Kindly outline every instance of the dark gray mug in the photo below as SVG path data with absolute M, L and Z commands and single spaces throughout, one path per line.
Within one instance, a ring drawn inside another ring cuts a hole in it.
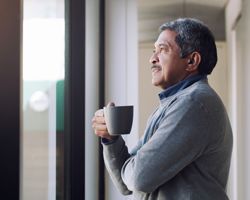
M 108 131 L 110 135 L 114 135 L 129 134 L 131 130 L 133 121 L 133 106 L 129 105 L 130 106 L 113 106 L 105 107 L 103 108 L 104 112 L 104 115 Z

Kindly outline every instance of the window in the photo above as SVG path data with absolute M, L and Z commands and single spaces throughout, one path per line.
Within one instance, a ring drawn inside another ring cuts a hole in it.
M 64 0 L 47 0 L 43 1 L 37 0 L 24 0 L 23 5 L 23 63 L 22 92 L 23 96 L 22 103 L 22 163 L 21 195 L 23 200 L 48 200 L 63 199 L 64 171 L 64 154 L 63 150 L 64 126 L 64 82 L 65 66 L 64 62 L 65 58 L 65 39 Z

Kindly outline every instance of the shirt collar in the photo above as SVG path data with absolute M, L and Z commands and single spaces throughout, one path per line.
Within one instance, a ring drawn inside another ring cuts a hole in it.
M 159 92 L 159 96 L 160 100 L 161 100 L 170 96 L 171 96 L 184 89 L 196 82 L 202 79 L 204 79 L 208 76 L 204 75 L 196 74 L 197 75 L 193 75 L 189 76 L 183 80 L 175 84 L 164 90 L 160 93 Z

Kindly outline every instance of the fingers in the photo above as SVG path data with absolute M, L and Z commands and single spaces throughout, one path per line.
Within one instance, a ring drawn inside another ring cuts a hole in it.
M 92 126 L 96 133 L 107 133 L 108 132 L 107 129 L 106 125 L 104 124 L 93 123 L 93 125 Z
M 96 111 L 92 120 L 92 126 L 96 135 L 100 137 L 105 138 L 110 140 L 114 138 L 113 137 L 109 135 L 106 124 L 105 120 L 104 113 L 103 109 L 100 109 Z M 107 107 L 114 106 L 116 105 L 112 102 L 109 102 L 107 105 Z
M 92 119 L 92 123 L 107 124 L 105 122 L 105 118 L 103 117 L 96 116 Z
M 93 123 L 105 124 L 105 120 L 104 116 L 103 109 L 98 110 L 96 111 L 94 116 L 92 120 L 92 124 Z
M 104 115 L 103 109 L 100 109 L 95 112 L 95 116 L 99 117 L 103 117 Z
M 104 116 L 103 109 L 101 109 L 96 111 L 94 116 L 92 120 L 92 128 L 93 128 L 96 135 L 100 137 L 105 137 L 103 138 L 109 137 L 109 135 L 106 124 Z
M 108 138 L 106 137 L 110 135 L 105 131 L 99 131 L 95 130 L 95 135 L 96 135 L 103 138 Z
M 95 121 L 92 125 L 93 128 L 96 135 L 103 138 L 110 138 L 110 136 L 108 132 L 106 124 L 95 123 Z
M 97 130 L 98 131 L 107 131 L 107 129 L 106 124 L 102 124 L 94 122 L 92 125 L 93 129 Z

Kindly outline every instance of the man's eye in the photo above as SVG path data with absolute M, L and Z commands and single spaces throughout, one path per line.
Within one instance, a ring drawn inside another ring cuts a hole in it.
M 160 52 L 167 52 L 168 50 L 169 49 L 165 47 L 161 47 L 160 50 Z

